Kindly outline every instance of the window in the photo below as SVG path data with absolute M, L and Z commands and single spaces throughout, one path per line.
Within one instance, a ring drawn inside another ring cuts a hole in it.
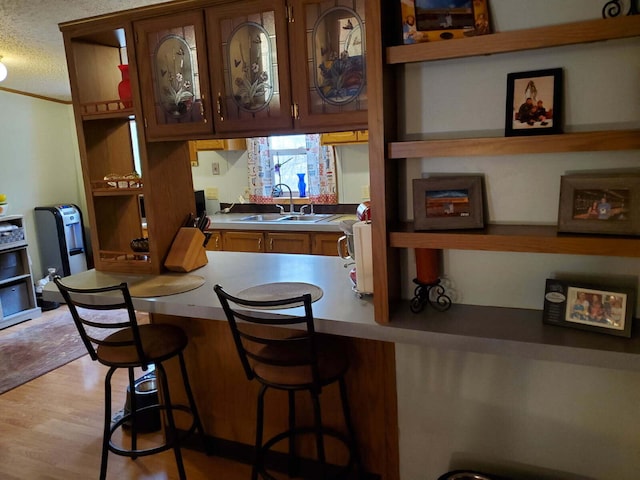
M 272 168 L 272 182 L 275 188 L 274 197 L 288 194 L 287 190 L 275 186 L 279 184 L 284 184 L 290 187 L 293 196 L 300 196 L 300 192 L 298 188 L 299 180 L 298 174 L 304 174 L 304 179 L 308 178 L 306 140 L 304 135 L 286 135 L 284 136 L 278 136 L 268 137 L 269 151 Z M 306 195 L 306 188 L 303 194 Z
M 337 204 L 335 169 L 335 157 L 333 147 L 320 146 L 320 134 L 281 136 L 247 138 L 248 160 L 248 178 L 251 203 L 274 203 L 274 197 L 288 196 L 288 189 L 276 188 L 274 196 L 274 188 L 279 184 L 285 184 L 290 188 L 293 196 L 307 199 L 311 202 L 319 204 Z M 306 187 L 303 196 L 298 186 L 302 175 Z

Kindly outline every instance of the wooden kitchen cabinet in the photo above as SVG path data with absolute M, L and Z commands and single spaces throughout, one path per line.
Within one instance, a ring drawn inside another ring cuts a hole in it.
M 368 130 L 353 130 L 355 131 L 336 132 L 321 134 L 321 145 L 339 145 L 360 144 L 367 143 L 369 139 Z
M 135 51 L 132 47 L 134 35 L 131 22 L 123 19 L 98 24 L 77 22 L 61 25 L 67 58 L 84 184 L 87 203 L 86 217 L 90 226 L 95 269 L 126 273 L 159 273 L 164 270 L 163 261 L 177 231 L 187 214 L 194 211 L 193 187 L 186 142 L 160 142 L 148 143 L 140 121 L 141 109 Z M 132 252 L 130 241 L 142 236 L 142 223 L 139 199 L 144 194 L 149 245 L 149 252 Z M 122 79 L 119 66 L 127 63 L 131 86 L 131 99 L 120 100 L 118 87 Z
M 287 18 L 285 4 L 282 0 L 255 0 L 217 6 L 206 9 L 208 44 L 215 100 L 214 124 L 217 133 L 290 130 L 292 126 L 289 58 L 287 47 Z
M 200 10 L 187 12 L 134 22 L 136 35 L 141 92 L 147 138 L 151 140 L 165 138 L 186 138 L 213 133 L 213 124 L 210 120 L 211 106 L 209 90 L 210 86 L 206 50 L 204 24 L 204 13 Z
M 211 235 L 209 240 L 206 246 L 206 250 L 213 251 L 223 251 L 223 245 L 222 236 L 221 232 L 217 231 L 210 231 L 206 233 Z
M 307 254 L 311 253 L 311 243 L 309 234 L 305 233 L 297 233 L 265 232 L 266 248 L 267 253 L 288 253 Z
M 262 232 L 244 231 L 222 231 L 222 240 L 223 250 L 228 251 L 261 253 L 265 252 L 264 241 L 264 236 Z
M 222 150 L 227 151 L 239 151 L 247 149 L 246 139 L 242 138 L 235 139 L 222 139 L 189 141 L 189 158 L 192 165 L 197 164 L 198 160 L 198 156 L 197 155 L 199 151 Z
M 368 122 L 368 97 L 365 58 L 366 60 L 365 2 L 357 0 L 347 0 L 337 3 L 320 0 L 290 0 L 293 21 L 289 23 L 291 62 L 295 69 L 291 76 L 296 127 L 304 129 L 314 128 L 325 130 L 332 127 L 335 131 L 345 130 L 345 127 L 366 129 Z
M 214 121 L 216 133 L 290 131 L 317 129 L 322 130 L 341 130 L 347 128 L 366 128 L 368 100 L 366 83 L 364 2 L 356 0 L 343 1 L 339 6 L 316 0 L 295 0 L 287 6 L 283 0 L 257 0 L 208 8 L 206 12 L 208 40 L 215 109 Z
M 338 240 L 343 234 L 338 232 L 334 233 L 324 232 L 322 233 L 311 233 L 312 243 L 312 249 L 311 253 L 315 255 L 338 256 L 338 248 L 337 244 Z M 346 248 L 343 252 L 343 256 L 347 256 Z

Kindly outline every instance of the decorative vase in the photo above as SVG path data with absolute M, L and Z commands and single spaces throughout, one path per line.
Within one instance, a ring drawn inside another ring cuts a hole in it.
M 118 93 L 121 100 L 125 108 L 130 108 L 133 106 L 132 97 L 131 86 L 129 76 L 129 66 L 125 64 L 122 64 L 117 66 L 120 70 L 122 75 L 122 79 L 118 86 Z
M 303 173 L 298 173 L 299 180 L 298 185 L 299 197 L 305 197 L 306 195 L 306 183 L 304 182 L 304 178 L 305 174 Z

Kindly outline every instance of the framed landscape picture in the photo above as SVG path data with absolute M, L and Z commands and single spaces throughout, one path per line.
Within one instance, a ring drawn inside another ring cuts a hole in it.
M 403 26 L 403 43 L 407 44 L 467 37 L 491 33 L 487 0 L 401 0 L 401 10 Z
M 623 235 L 640 235 L 640 173 L 617 173 L 615 174 L 582 174 L 566 175 L 561 177 L 560 198 L 558 222 L 558 232 Z
M 559 68 L 507 74 L 507 92 L 505 130 L 505 136 L 541 135 L 562 133 L 562 104 L 563 70 Z
M 476 175 L 454 176 L 432 177 L 413 180 L 414 230 L 422 230 L 471 229 L 484 227 L 483 206 L 483 177 Z
M 547 279 L 546 283 L 543 316 L 543 322 L 548 324 L 568 327 L 627 337 L 631 337 L 632 319 L 635 308 L 636 292 L 634 288 L 608 285 L 604 282 L 600 285 L 554 279 Z

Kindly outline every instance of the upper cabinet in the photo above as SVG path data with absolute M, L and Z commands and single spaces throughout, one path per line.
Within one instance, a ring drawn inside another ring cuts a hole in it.
M 346 127 L 367 129 L 367 101 L 366 57 L 364 0 L 352 0 L 331 2 L 314 0 L 291 0 L 290 35 L 291 62 L 295 69 L 292 75 L 292 84 L 295 122 L 296 127 L 307 130 L 311 128 L 342 130 Z
M 135 22 L 135 26 L 142 100 L 147 138 L 151 140 L 162 138 L 192 138 L 213 133 L 213 125 L 210 119 L 211 106 L 209 90 L 210 86 L 207 62 L 203 12 L 198 10 Z
M 214 91 L 214 120 L 216 133 L 240 132 L 269 133 L 275 131 L 327 131 L 367 127 L 367 90 L 366 86 L 364 2 L 353 0 L 339 3 L 313 0 L 296 0 L 287 6 L 283 0 L 259 0 L 212 7 L 206 10 L 210 68 Z
M 287 24 L 285 4 L 280 0 L 260 0 L 213 7 L 206 10 L 209 54 L 215 99 L 214 125 L 217 133 L 240 132 L 271 132 L 275 130 L 290 130 L 292 126 L 288 53 L 287 48 Z

